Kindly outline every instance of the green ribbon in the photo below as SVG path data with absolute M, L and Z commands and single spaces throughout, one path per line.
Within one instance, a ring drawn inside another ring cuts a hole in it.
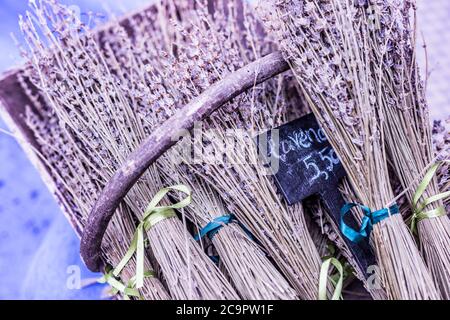
M 445 163 L 450 163 L 450 161 L 446 160 L 441 162 L 435 163 L 425 175 L 422 181 L 419 185 L 413 197 L 413 214 L 411 220 L 411 228 L 412 232 L 416 232 L 417 223 L 425 219 L 435 218 L 447 215 L 445 208 L 441 206 L 435 209 L 427 211 L 424 211 L 426 207 L 432 203 L 446 198 L 450 196 L 450 191 L 444 192 L 430 197 L 419 203 L 420 199 L 422 198 L 423 194 L 429 185 L 440 166 Z
M 119 276 L 121 272 L 135 253 L 136 253 L 136 273 L 133 279 L 134 286 L 137 290 L 142 287 L 145 278 L 144 265 L 145 246 L 144 233 L 150 229 L 158 223 L 166 219 L 171 218 L 176 216 L 175 209 L 180 209 L 188 206 L 191 202 L 191 190 L 186 185 L 176 185 L 161 189 L 154 197 L 146 208 L 144 215 L 135 232 L 129 248 L 123 258 L 112 272 L 113 277 L 109 277 L 109 280 L 113 281 L 117 287 L 117 283 L 112 280 Z M 169 206 L 157 206 L 159 203 L 170 191 L 179 191 L 185 193 L 187 196 L 179 202 Z M 122 289 L 122 286 L 118 286 Z
M 142 299 L 138 291 L 135 287 L 136 283 L 136 278 L 135 276 L 130 279 L 126 285 L 119 281 L 113 274 L 113 270 L 111 269 L 106 273 L 96 282 L 101 283 L 108 283 L 112 288 L 112 294 L 114 295 L 120 292 L 123 294 L 125 300 L 130 300 L 130 297 L 133 297 L 137 298 Z M 155 277 L 154 271 L 149 270 L 144 273 L 145 278 Z
M 335 258 L 327 258 L 322 264 L 319 279 L 319 291 L 318 295 L 320 300 L 327 300 L 327 292 L 328 274 L 331 264 L 335 266 L 339 273 L 339 277 L 337 281 L 330 277 L 330 281 L 331 280 L 335 288 L 332 298 L 332 300 L 337 300 L 341 299 L 344 277 L 344 269 L 340 261 Z

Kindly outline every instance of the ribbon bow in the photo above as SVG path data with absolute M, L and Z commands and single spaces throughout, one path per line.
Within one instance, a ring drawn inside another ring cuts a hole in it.
M 341 215 L 340 228 L 343 235 L 353 242 L 358 243 L 363 239 L 369 237 L 374 225 L 378 223 L 392 215 L 399 213 L 399 207 L 395 204 L 388 208 L 384 208 L 378 211 L 372 212 L 370 208 L 364 205 L 353 203 L 347 203 L 342 207 L 341 211 Z M 361 225 L 359 232 L 353 229 L 345 223 L 344 218 L 350 211 L 353 207 L 360 207 L 364 214 Z
M 177 216 L 174 209 L 180 209 L 188 206 L 191 202 L 191 191 L 186 185 L 178 185 L 161 189 L 153 198 L 146 209 L 144 215 L 135 232 L 129 248 L 125 255 L 113 271 L 112 273 L 114 277 L 118 277 L 123 269 L 136 252 L 136 266 L 135 285 L 137 289 L 141 288 L 145 277 L 144 266 L 144 254 L 145 248 L 144 233 L 158 223 L 166 219 Z M 177 203 L 169 206 L 157 206 L 162 199 L 172 190 L 183 192 L 187 195 L 184 199 Z
M 441 217 L 447 215 L 445 208 L 441 206 L 435 209 L 428 211 L 424 211 L 427 206 L 434 202 L 441 200 L 450 196 L 450 191 L 438 194 L 426 199 L 420 203 L 419 202 L 425 191 L 428 186 L 432 180 L 438 169 L 443 163 L 450 163 L 450 161 L 446 160 L 435 164 L 431 167 L 429 171 L 425 174 L 424 178 L 418 187 L 413 197 L 413 214 L 411 220 L 411 230 L 415 232 L 417 223 L 425 219 Z

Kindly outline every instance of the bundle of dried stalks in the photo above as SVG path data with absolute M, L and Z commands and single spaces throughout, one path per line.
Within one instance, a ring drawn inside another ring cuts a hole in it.
M 295 292 L 285 279 L 268 258 L 265 251 L 257 244 L 247 230 L 236 222 L 224 224 L 211 240 L 212 244 L 217 251 L 217 255 L 238 292 L 244 299 L 259 300 L 273 299 L 278 300 L 294 300 L 298 298 Z M 197 234 L 205 226 L 219 217 L 226 216 L 228 211 L 219 195 L 208 185 L 179 166 L 174 166 L 174 171 L 167 171 L 167 183 L 173 184 L 182 183 L 191 187 L 196 192 L 193 198 L 192 205 L 185 209 L 186 216 L 198 227 Z M 179 161 L 178 156 L 172 164 Z M 175 153 L 170 152 L 169 157 Z
M 436 160 L 433 149 L 430 125 L 424 87 L 420 78 L 415 57 L 416 33 L 413 29 L 417 23 L 409 21 L 410 11 L 415 1 L 389 1 L 369 6 L 366 11 L 370 18 L 376 26 L 373 30 L 370 38 L 372 62 L 381 71 L 374 74 L 374 80 L 377 87 L 378 106 L 383 108 L 386 117 L 385 126 L 385 133 L 388 150 L 392 161 L 394 170 L 404 189 L 408 189 L 407 197 L 413 206 L 414 194 L 420 183 L 428 167 Z M 450 252 L 447 247 L 450 242 L 450 219 L 446 215 L 435 218 L 421 220 L 417 223 L 421 250 L 426 263 L 432 274 L 435 284 L 440 290 L 445 299 L 450 299 Z M 424 193 L 421 201 L 439 193 L 438 179 L 434 177 Z M 443 208 L 443 200 L 429 204 L 423 211 L 435 210 L 439 207 Z
M 102 188 L 108 180 L 110 174 L 92 164 L 93 155 L 89 155 L 75 143 L 74 138 L 68 131 L 64 120 L 60 120 L 53 109 L 54 105 L 47 105 L 45 97 L 35 94 L 35 88 L 28 80 L 33 73 L 33 69 L 26 69 L 19 77 L 23 89 L 28 95 L 34 106 L 27 109 L 27 117 L 26 122 L 35 135 L 40 147 L 40 152 L 36 151 L 38 156 L 42 158 L 51 172 L 56 185 L 61 187 L 56 190 L 61 193 L 58 198 L 62 201 L 62 205 L 69 208 L 77 214 L 76 221 L 82 229 L 86 222 L 89 212 Z M 110 265 L 117 265 L 126 251 L 130 240 L 132 238 L 135 227 L 134 217 L 129 206 L 125 203 L 121 205 L 117 215 L 113 220 L 106 234 L 102 252 L 104 260 Z M 170 296 L 158 277 L 145 278 L 145 285 L 139 292 L 144 299 L 155 300 L 163 300 L 170 299 Z M 121 280 L 126 286 L 134 275 L 135 262 L 134 257 L 121 273 Z M 155 270 L 147 257 L 145 257 L 145 270 Z M 31 25 L 24 22 L 22 25 L 25 29 Z M 33 15 L 29 13 L 25 19 L 32 19 Z M 23 54 L 27 57 L 27 53 L 22 49 Z M 49 60 L 52 53 L 47 53 Z M 31 9 L 37 10 L 36 6 Z
M 159 7 L 174 8 L 171 16 L 154 16 L 152 33 L 161 35 L 145 43 L 141 37 L 136 45 L 121 25 L 113 24 L 109 32 L 101 40 L 95 39 L 89 27 L 80 22 L 73 12 L 53 1 L 31 2 L 36 20 L 30 12 L 19 21 L 31 54 L 29 58 L 32 66 L 29 75 L 30 79 L 41 91 L 70 143 L 62 150 L 69 153 L 79 149 L 78 155 L 86 160 L 84 165 L 107 181 L 125 159 L 154 127 L 149 128 L 138 111 L 149 105 L 162 105 L 158 95 L 165 89 L 162 82 L 164 75 L 158 72 L 156 63 L 151 71 L 141 66 L 157 59 L 161 53 L 156 50 L 144 50 L 148 47 L 172 49 L 170 41 L 158 42 L 159 38 L 172 37 L 177 33 L 169 22 L 170 18 L 180 18 L 179 8 L 188 8 L 187 3 L 177 8 L 173 2 Z M 231 286 L 186 230 L 181 220 L 173 216 L 158 223 L 147 231 L 150 251 L 159 265 L 172 297 L 176 299 L 234 299 L 239 298 Z M 135 215 L 141 218 L 148 201 L 163 187 L 158 170 L 154 165 L 130 192 L 125 201 Z
M 270 6 L 264 1 L 264 14 L 268 25 L 277 36 L 312 109 L 342 161 L 359 202 L 375 210 L 391 206 L 394 196 L 389 180 L 385 148 L 384 119 L 380 101 L 383 97 L 380 93 L 376 74 L 382 66 L 373 61 L 372 51 L 375 23 L 366 12 L 368 1 L 315 1 L 298 0 L 294 1 L 272 1 Z M 389 217 L 374 226 L 371 239 L 381 271 L 382 282 L 389 298 L 398 299 L 439 299 L 440 295 L 401 216 L 397 214 Z M 382 11 L 384 16 L 389 15 L 388 11 Z M 385 1 L 381 1 L 379 5 L 385 5 Z
M 267 130 L 283 123 L 293 116 L 301 103 L 298 98 L 289 75 L 274 79 L 256 87 L 249 93 L 240 96 L 209 118 L 203 125 L 200 144 L 194 144 L 194 154 L 213 155 L 214 162 L 203 158 L 199 162 L 185 161 L 192 170 L 220 194 L 227 206 L 227 211 L 236 215 L 239 221 L 249 228 L 252 233 L 260 242 L 302 299 L 317 299 L 318 278 L 321 261 L 316 248 L 308 232 L 301 205 L 288 207 L 278 194 L 271 178 L 259 164 L 255 145 L 252 137 L 261 131 Z M 185 36 L 190 39 L 190 45 L 186 43 L 179 47 L 178 58 L 171 73 L 172 82 L 183 93 L 177 96 L 190 100 L 198 95 L 219 79 L 261 56 L 273 50 L 274 46 L 268 37 L 262 33 L 262 27 L 248 12 L 248 6 L 244 5 L 241 11 L 235 9 L 238 1 L 227 1 L 228 12 L 236 17 L 224 23 L 221 15 L 217 13 L 214 21 L 204 12 L 198 9 L 198 20 L 193 19 L 194 28 L 186 28 Z M 232 140 L 233 144 L 232 150 L 224 155 L 219 142 Z M 239 17 L 242 13 L 245 18 L 242 22 Z M 240 23 L 245 27 L 239 30 Z

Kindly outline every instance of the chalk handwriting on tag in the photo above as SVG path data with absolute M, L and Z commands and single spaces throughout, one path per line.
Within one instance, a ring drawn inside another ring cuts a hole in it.
M 292 205 L 314 195 L 320 196 L 336 226 L 340 226 L 340 209 L 344 206 L 345 202 L 339 191 L 339 182 L 346 174 L 339 158 L 327 139 L 323 131 L 317 122 L 313 114 L 309 114 L 303 117 L 272 130 L 257 136 L 257 142 L 261 159 L 268 164 L 270 160 L 276 184 L 288 203 Z M 361 269 L 367 276 L 367 268 L 375 263 L 375 258 L 367 241 L 356 244 L 343 237 Z M 359 230 L 355 219 L 346 223 Z M 277 165 L 273 165 L 274 160 L 278 161 Z
M 279 160 L 278 171 L 274 172 L 277 184 L 289 204 L 292 205 L 314 194 L 321 193 L 327 184 L 335 188 L 339 180 L 345 176 L 345 172 L 339 158 L 330 145 L 323 131 L 319 126 L 313 115 L 308 115 L 277 128 L 279 132 L 278 145 L 271 138 L 271 131 L 267 136 L 268 149 L 267 147 L 268 157 Z

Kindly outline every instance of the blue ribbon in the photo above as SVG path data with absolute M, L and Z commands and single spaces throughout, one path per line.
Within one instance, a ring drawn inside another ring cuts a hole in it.
M 382 221 L 392 215 L 399 213 L 399 208 L 397 204 L 395 204 L 388 208 L 384 208 L 373 213 L 369 207 L 360 204 L 352 203 L 348 203 L 343 206 L 341 210 L 341 215 L 340 228 L 343 235 L 347 238 L 353 242 L 358 243 L 363 239 L 369 237 L 374 225 Z M 359 231 L 357 231 L 347 225 L 344 221 L 345 216 L 350 212 L 350 210 L 355 207 L 360 207 L 364 214 L 362 221 L 361 226 Z
M 253 237 L 248 229 L 244 225 L 239 222 L 235 216 L 231 214 L 232 215 L 226 215 L 218 217 L 213 220 L 200 230 L 198 234 L 196 234 L 194 238 L 197 242 L 205 236 L 208 236 L 209 239 L 212 239 L 224 226 L 229 224 L 235 222 L 242 228 L 249 237 L 249 238 L 253 240 Z

